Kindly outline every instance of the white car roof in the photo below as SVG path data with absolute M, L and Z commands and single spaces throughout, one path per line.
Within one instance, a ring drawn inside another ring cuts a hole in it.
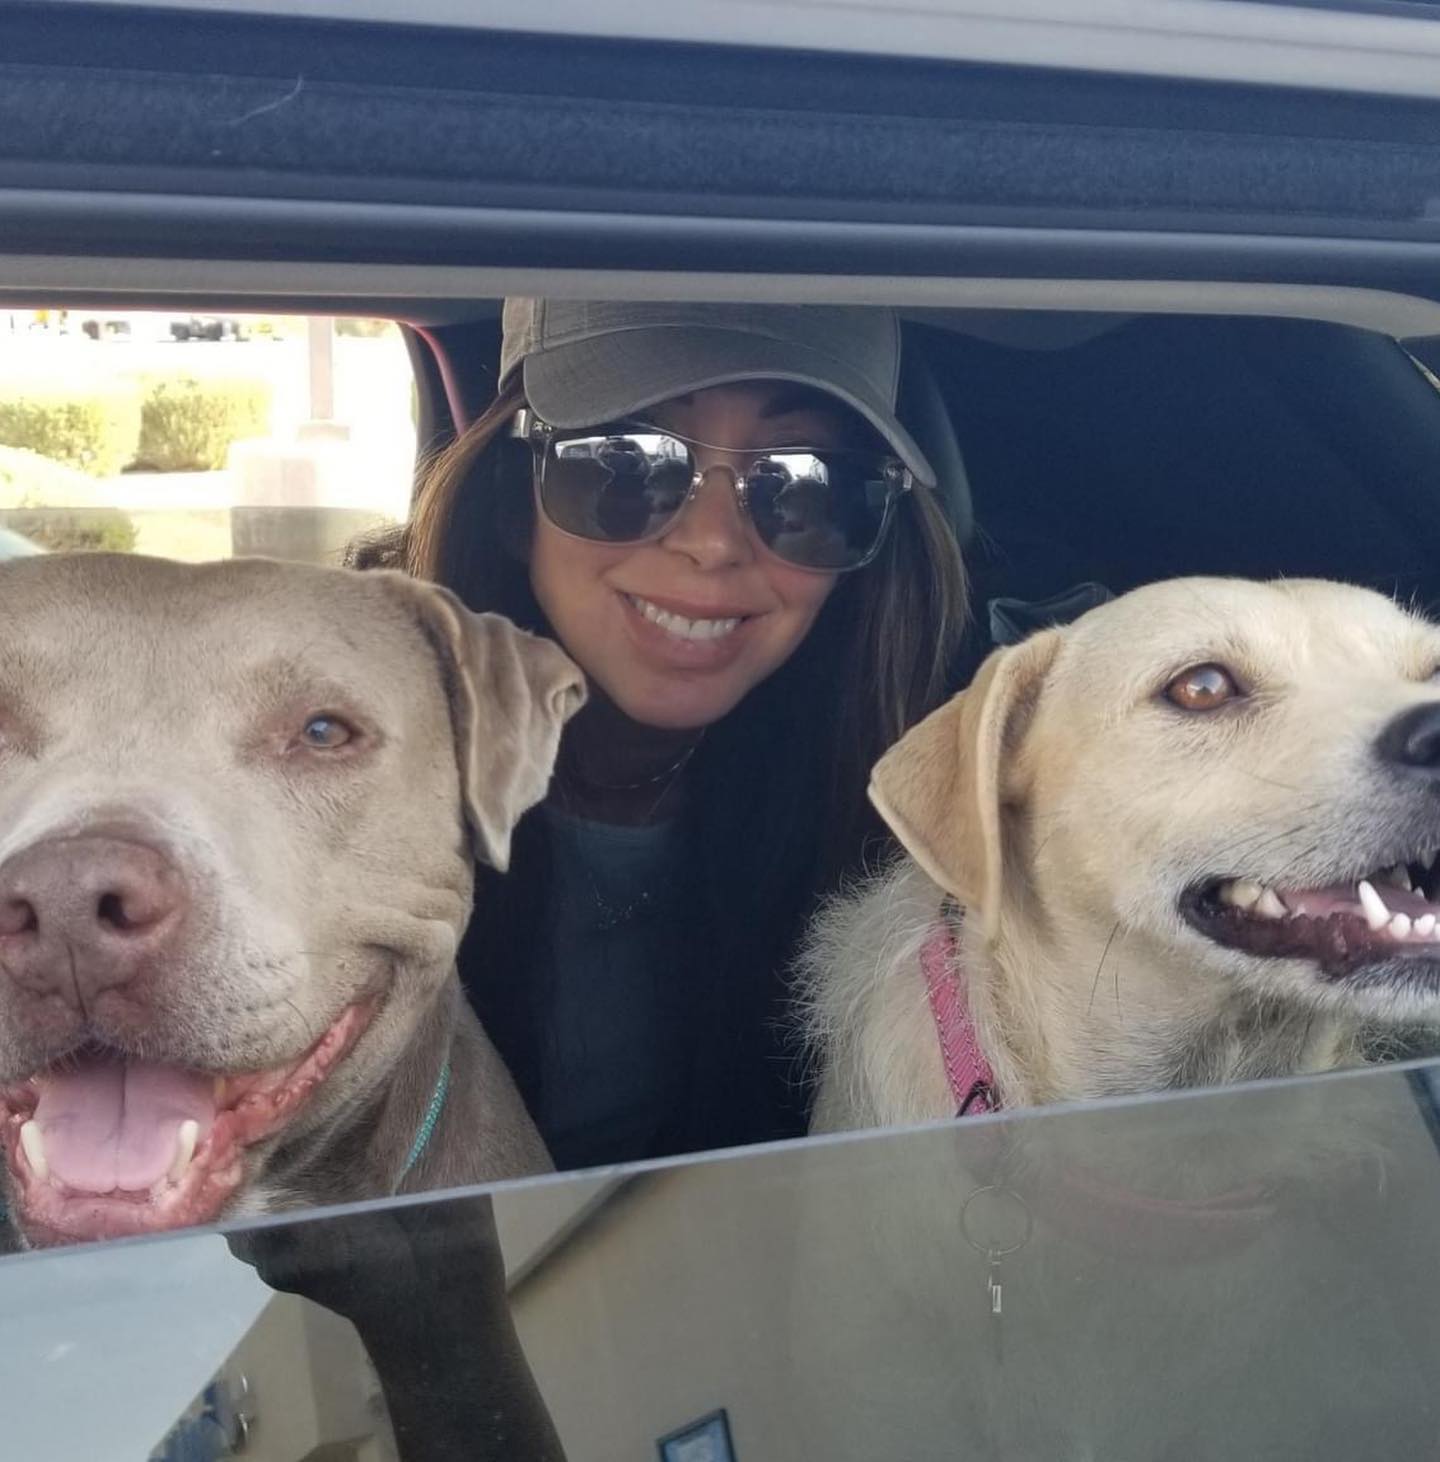
M 1247 3 L 1243 0 L 821 0 L 607 0 L 526 0 L 525 5 L 488 0 L 303 0 L 152 0 L 166 8 L 599 37 L 726 44 L 1089 70 L 1122 74 L 1432 97 L 1440 93 L 1440 16 L 1417 4 Z

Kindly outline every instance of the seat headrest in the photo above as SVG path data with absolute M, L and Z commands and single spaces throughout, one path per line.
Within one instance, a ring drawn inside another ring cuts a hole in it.
M 906 326 L 903 341 L 897 412 L 936 471 L 939 497 L 962 549 L 969 546 L 974 533 L 974 512 L 969 482 L 951 415 L 930 362 L 928 337 L 916 328 Z

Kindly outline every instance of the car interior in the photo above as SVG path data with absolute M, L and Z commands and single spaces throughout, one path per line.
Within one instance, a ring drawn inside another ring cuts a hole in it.
M 1440 473 L 1440 398 L 1434 380 L 1401 343 L 1373 328 L 1321 319 L 1159 312 L 930 310 L 909 313 L 901 410 L 938 470 L 947 507 L 973 577 L 973 632 L 954 681 L 963 685 L 992 641 L 988 605 L 999 599 L 1043 606 L 1091 583 L 1117 594 L 1154 579 L 1192 574 L 1336 578 L 1361 583 L 1424 605 L 1440 594 L 1432 494 Z M 425 395 L 431 444 L 486 401 L 499 351 L 496 325 L 484 317 L 417 327 L 411 337 Z
M 963 302 L 901 305 L 906 351 L 901 403 L 907 423 L 939 471 L 947 511 L 965 550 L 973 598 L 968 639 L 951 675 L 957 690 L 1004 636 L 1077 613 L 1101 597 L 1172 575 L 1321 576 L 1367 584 L 1423 606 L 1440 598 L 1434 484 L 1440 480 L 1440 390 L 1425 364 L 1433 303 L 1380 290 L 1299 291 L 1284 285 L 1237 290 L 1184 280 L 1155 291 L 1116 281 L 1102 292 L 1049 280 L 1043 308 L 1026 296 L 1033 284 L 972 280 L 953 291 Z M 244 315 L 260 310 L 379 314 L 398 320 L 416 384 L 417 471 L 487 404 L 493 389 L 499 349 L 499 292 L 478 270 L 475 299 L 323 292 L 241 295 L 221 289 L 8 291 L 19 304 Z M 868 1154 L 820 1141 L 814 1172 L 782 1154 L 735 1159 L 734 1201 L 776 1182 L 805 1193 L 831 1182 L 887 1185 L 932 1150 L 918 1137 L 885 1139 Z M 530 1228 L 559 1245 L 548 1211 L 531 1214 L 524 1190 L 515 1195 L 514 1242 L 523 1254 Z M 698 1172 L 678 1214 L 705 1231 L 715 1202 Z M 605 286 L 583 274 L 524 277 L 523 284 L 587 295 Z M 1141 1124 L 1143 1140 L 1157 1141 L 1169 1119 L 1142 1106 L 1129 1117 L 1097 1114 L 1096 1122 Z M 102 1268 L 101 1284 L 121 1324 L 131 1324 L 129 1302 Z M 754 1277 L 766 1239 L 752 1234 L 740 1264 Z M 873 1438 L 834 1451 L 845 1457 L 875 1456 Z M 1428 1088 L 1416 1085 L 1405 1098 L 1429 1114 Z M 226 1365 L 253 1375 L 258 1363 L 231 1355 Z M 621 1283 L 613 1264 L 590 1282 Z M 847 285 L 820 283 L 819 290 L 844 299 Z M 659 275 L 646 286 L 658 295 L 673 287 Z M 550 1394 L 566 1415 L 570 1392 Z M 603 1188 L 606 1204 L 629 1188 Z M 854 1302 L 870 1315 L 874 1299 Z M 340 1369 L 354 1378 L 353 1356 Z
M 1284 315 L 1284 291 L 1277 291 L 1275 315 L 1154 311 L 903 309 L 906 348 L 900 412 L 936 466 L 944 499 L 973 576 L 977 613 L 993 598 L 1046 600 L 1086 581 L 1119 593 L 1151 579 L 1194 574 L 1341 577 L 1426 603 L 1437 594 L 1431 485 L 1440 471 L 1440 395 L 1418 354 L 1377 327 Z M 423 463 L 489 401 L 499 356 L 498 301 L 480 300 L 433 320 L 420 300 L 399 316 L 417 382 L 419 459 Z M 166 308 L 166 296 L 126 297 L 133 308 Z M 246 301 L 213 297 L 207 307 L 244 313 Z M 1364 533 L 1350 531 L 1345 515 L 1364 506 Z
M 414 382 L 415 480 L 493 396 L 506 295 L 847 303 L 898 309 L 905 338 L 900 414 L 932 463 L 970 575 L 971 615 L 950 683 L 963 688 L 992 648 L 1147 582 L 1185 574 L 1339 578 L 1440 610 L 1440 185 L 1433 8 L 1398 0 L 1193 0 L 1167 7 L 975 4 L 539 7 L 513 13 L 434 0 L 412 18 L 364 1 L 172 0 L 151 4 L 0 0 L 0 313 L 112 311 L 231 323 L 223 350 L 270 350 L 234 322 L 270 317 L 396 321 Z M 1431 1456 L 1440 1325 L 1440 1080 L 1433 1065 L 1408 1065 L 831 1137 L 231 1224 L 214 1231 L 0 1258 L 0 1457 L 298 1462 L 579 1462 L 998 1457 L 1185 1459 Z M 514 1439 L 515 1391 L 495 1390 L 457 1297 L 480 1285 L 487 1245 L 501 1249 L 504 1300 L 560 1442 Z M 358 1275 L 384 1295 L 397 1346 L 362 1344 L 338 1302 Z M 257 1233 L 294 1261 L 262 1284 L 245 1256 Z M 462 1434 L 451 1448 L 423 1440 L 436 1417 Z

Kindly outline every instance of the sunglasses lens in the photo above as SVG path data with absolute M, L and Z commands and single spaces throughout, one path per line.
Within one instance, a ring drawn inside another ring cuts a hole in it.
M 636 542 L 658 535 L 683 507 L 690 489 L 694 469 L 688 449 L 677 439 L 657 433 L 556 438 L 547 448 L 540 471 L 540 498 L 543 511 L 555 526 L 578 537 L 603 542 Z
M 806 451 L 772 453 L 754 463 L 746 479 L 746 498 L 757 532 L 767 547 L 779 557 L 799 567 L 840 572 L 865 562 L 877 548 L 886 527 L 896 482 L 888 460 L 868 452 L 839 451 L 822 455 Z
M 849 450 L 820 451 L 800 448 L 771 452 L 756 460 L 744 477 L 745 501 L 757 534 L 771 552 L 796 566 L 823 571 L 844 571 L 866 562 L 879 547 L 903 473 L 895 459 L 872 452 Z M 688 445 L 678 438 L 649 429 L 624 433 L 554 436 L 546 446 L 540 467 L 539 502 L 547 518 L 561 530 L 586 540 L 614 543 L 640 542 L 660 536 L 686 505 L 697 468 Z

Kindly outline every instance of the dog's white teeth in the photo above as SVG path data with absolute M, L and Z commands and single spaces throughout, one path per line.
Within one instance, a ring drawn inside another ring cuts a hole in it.
M 1423 939 L 1430 939 L 1434 933 L 1437 925 L 1437 917 L 1433 914 L 1426 914 L 1414 920 L 1413 931 L 1415 935 Z
M 1412 884 L 1408 870 L 1404 864 L 1398 864 L 1383 875 L 1384 881 L 1389 884 L 1406 891 L 1412 891 Z
M 1412 923 L 1410 917 L 1403 913 L 1396 913 L 1389 922 L 1388 929 L 1391 936 L 1397 939 L 1406 939 L 1411 935 Z
M 169 1181 L 176 1184 L 183 1178 L 189 1167 L 193 1158 L 199 1138 L 199 1122 L 193 1119 L 187 1119 L 180 1124 L 177 1133 L 177 1146 L 168 1174 Z
M 36 1178 L 43 1181 L 49 1178 L 49 1165 L 45 1154 L 42 1134 L 36 1122 L 30 1119 L 21 1126 L 19 1135 L 22 1148 L 30 1167 Z
M 1219 887 L 1219 900 L 1242 911 L 1251 912 L 1260 917 L 1275 919 L 1287 917 L 1290 912 L 1274 891 L 1256 883 L 1242 880 L 1236 880 Z
M 1377 931 L 1389 924 L 1391 917 L 1390 911 L 1372 884 L 1362 879 L 1357 886 L 1357 895 L 1369 928 L 1373 931 Z
M 1263 890 L 1255 904 L 1253 910 L 1256 914 L 1269 919 L 1279 919 L 1287 916 L 1288 910 L 1275 892 L 1268 888 Z

